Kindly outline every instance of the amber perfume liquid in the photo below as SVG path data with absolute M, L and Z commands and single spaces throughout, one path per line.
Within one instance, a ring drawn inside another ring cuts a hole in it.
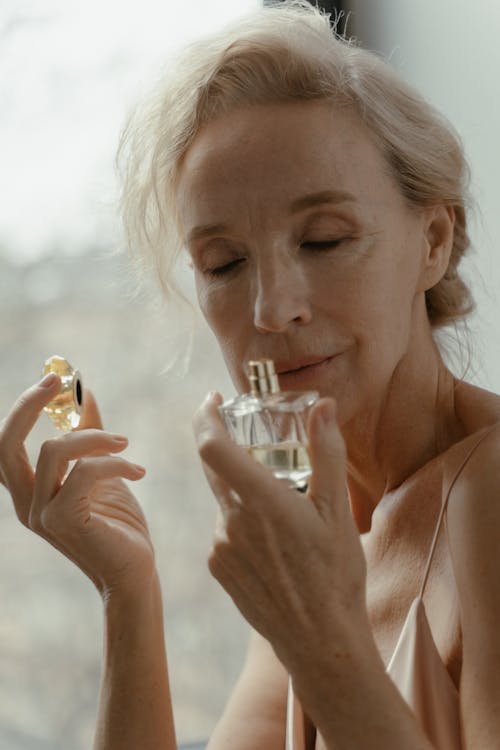
M 250 446 L 248 449 L 253 458 L 264 466 L 272 471 L 277 478 L 287 480 L 298 489 L 303 490 L 307 489 L 309 479 L 311 472 L 311 465 L 307 448 L 302 443 L 292 442 L 282 442 Z

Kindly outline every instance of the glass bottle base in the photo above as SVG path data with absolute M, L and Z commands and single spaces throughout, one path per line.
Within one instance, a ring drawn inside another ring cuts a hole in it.
M 308 480 L 311 474 L 311 465 L 307 448 L 301 443 L 289 441 L 287 442 L 263 444 L 249 446 L 248 450 L 255 460 L 272 471 L 276 478 L 286 480 L 294 487 L 303 493 L 307 490 Z

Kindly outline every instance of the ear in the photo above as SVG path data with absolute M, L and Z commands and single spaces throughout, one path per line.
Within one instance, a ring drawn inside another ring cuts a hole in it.
M 445 274 L 448 267 L 453 243 L 455 219 L 455 212 L 453 206 L 440 204 L 426 208 L 424 212 L 424 229 L 422 263 L 420 291 L 426 291 L 435 286 Z

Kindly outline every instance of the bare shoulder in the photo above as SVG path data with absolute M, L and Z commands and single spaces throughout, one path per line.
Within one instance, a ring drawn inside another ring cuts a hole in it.
M 464 730 L 467 747 L 497 747 L 497 739 L 500 734 L 500 715 L 497 709 L 500 704 L 500 638 L 498 628 L 500 620 L 500 486 L 500 417 L 497 412 L 500 398 L 493 393 L 484 397 L 481 393 L 476 395 L 480 423 L 476 432 L 471 432 L 453 454 L 454 474 L 467 457 L 451 491 L 446 512 L 448 541 L 459 598 L 463 648 L 463 661 L 460 694 Z
M 447 510 L 447 519 L 452 549 L 459 557 L 489 537 L 494 532 L 499 540 L 500 525 L 493 530 L 491 525 L 495 520 L 500 524 L 500 421 L 486 427 L 464 440 L 460 452 L 456 451 L 445 470 L 449 480 L 459 472 L 451 492 Z M 497 552 L 500 556 L 500 544 Z
M 477 500 L 477 491 L 482 482 L 495 481 L 496 471 L 500 466 L 499 462 L 494 460 L 500 445 L 500 395 L 462 381 L 456 381 L 455 390 L 455 415 L 461 432 L 455 437 L 455 441 L 444 454 L 444 490 L 456 479 L 453 489 L 453 502 L 449 502 L 449 515 L 455 512 L 468 510 L 465 506 Z M 471 497 L 470 503 L 466 503 L 466 497 Z M 463 498 L 461 503 L 457 496 Z
M 223 714 L 210 740 L 207 750 L 256 750 L 280 750 L 284 747 L 288 680 L 286 671 L 278 659 L 269 643 L 257 633 L 253 632 L 250 639 L 246 661 L 239 679 L 230 697 Z
M 470 567 L 468 576 L 466 568 L 473 563 L 476 554 L 483 558 L 486 544 L 500 538 L 500 396 L 467 384 L 467 390 L 463 397 L 462 411 L 466 436 L 448 452 L 448 457 L 445 463 L 445 488 L 453 482 L 447 509 L 447 522 L 452 559 L 457 566 L 458 583 L 465 574 L 469 583 L 475 564 Z M 500 560 L 500 545 L 495 541 L 495 549 Z

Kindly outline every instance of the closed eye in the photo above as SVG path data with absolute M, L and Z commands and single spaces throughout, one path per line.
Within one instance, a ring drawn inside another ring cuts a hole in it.
M 245 261 L 245 257 L 241 258 L 238 258 L 222 265 L 207 269 L 207 273 L 212 276 L 222 276 L 229 273 L 236 268 L 236 266 L 240 264 Z
M 325 240 L 323 241 L 307 241 L 301 243 L 301 247 L 306 249 L 317 250 L 321 251 L 322 250 L 333 249 L 341 244 L 342 240 Z

